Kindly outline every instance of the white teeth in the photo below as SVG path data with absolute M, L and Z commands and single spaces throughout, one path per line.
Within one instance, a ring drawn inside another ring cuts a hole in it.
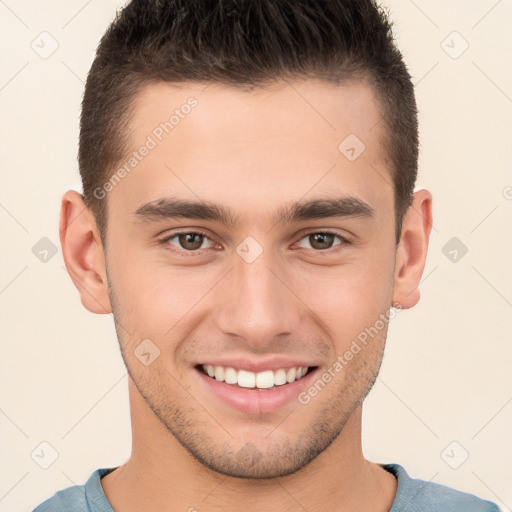
M 256 374 L 256 387 L 261 388 L 270 388 L 274 386 L 274 372 L 271 370 L 267 370 L 269 371 L 260 372 Z
M 238 377 L 237 376 L 237 371 L 233 368 L 228 366 L 225 370 L 224 379 L 227 384 L 237 384 Z
M 216 380 L 223 381 L 224 381 L 224 367 L 220 366 L 215 366 L 215 376 Z
M 231 367 L 214 366 L 209 364 L 201 366 L 205 373 L 216 380 L 225 382 L 232 385 L 237 384 L 241 387 L 250 388 L 266 389 L 287 384 L 299 379 L 303 377 L 308 371 L 308 367 L 298 367 L 287 369 L 279 369 L 275 371 L 269 370 L 256 373 L 245 370 L 237 370 Z
M 277 385 L 281 385 L 286 384 L 286 373 L 284 369 L 278 369 L 274 374 L 274 384 Z
M 247 371 L 243 370 L 239 370 L 238 373 L 238 385 L 242 387 L 251 388 L 255 387 L 255 385 L 256 375 L 252 372 Z

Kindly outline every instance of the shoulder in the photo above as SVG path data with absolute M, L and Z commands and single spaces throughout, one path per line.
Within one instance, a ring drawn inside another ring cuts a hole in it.
M 102 468 L 93 472 L 87 482 L 83 485 L 77 485 L 66 488 L 57 492 L 51 497 L 36 507 L 32 512 L 113 512 L 102 489 L 100 479 L 116 468 Z
M 85 498 L 85 485 L 75 486 L 67 488 L 57 492 L 51 497 L 42 503 L 33 510 L 33 512 L 80 512 L 89 510 Z
M 500 512 L 500 509 L 493 503 L 479 498 L 475 495 L 459 491 L 455 489 L 439 484 L 418 479 L 411 478 L 403 467 L 397 464 L 380 464 L 385 469 L 396 476 L 398 482 L 398 486 L 394 502 L 390 512 L 458 512 L 462 510 L 466 512 Z

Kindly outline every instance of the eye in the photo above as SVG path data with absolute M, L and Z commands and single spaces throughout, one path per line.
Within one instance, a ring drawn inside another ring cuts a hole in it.
M 348 244 L 348 240 L 338 234 L 330 232 L 325 232 L 313 232 L 308 234 L 302 238 L 298 245 L 301 247 L 312 248 L 318 251 L 326 250 L 336 246 Z M 310 247 L 302 245 L 302 240 L 305 240 L 307 244 L 310 244 Z M 339 243 L 334 244 L 335 239 L 339 239 Z
M 200 253 L 199 249 L 207 249 L 208 247 L 207 240 L 214 244 L 214 242 L 210 240 L 206 234 L 201 232 L 178 232 L 180 233 L 175 233 L 167 237 L 160 241 L 165 247 L 172 251 L 176 250 L 168 246 L 171 245 L 177 247 L 176 252 L 183 252 Z M 176 238 L 176 242 L 172 241 Z

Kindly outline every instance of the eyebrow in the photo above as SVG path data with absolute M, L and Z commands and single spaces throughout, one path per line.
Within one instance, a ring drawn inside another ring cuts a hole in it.
M 139 206 L 133 213 L 140 222 L 149 222 L 167 219 L 180 218 L 216 221 L 231 228 L 235 227 L 239 216 L 225 206 L 207 201 L 192 201 L 169 197 L 164 197 Z M 296 202 L 286 207 L 279 207 L 274 218 L 276 223 L 290 223 L 302 221 L 335 217 L 351 217 L 373 218 L 376 210 L 361 199 L 350 196 L 333 199 L 321 199 L 304 202 Z

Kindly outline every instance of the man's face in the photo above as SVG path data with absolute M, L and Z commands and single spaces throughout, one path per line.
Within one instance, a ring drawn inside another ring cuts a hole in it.
M 212 469 L 229 475 L 255 478 L 281 476 L 300 469 L 334 441 L 373 384 L 381 362 L 387 324 L 377 330 L 351 359 L 333 369 L 338 356 L 343 357 L 364 330 L 374 326 L 392 306 L 395 261 L 394 202 L 392 182 L 381 145 L 382 125 L 373 89 L 361 81 L 339 87 L 317 81 L 304 81 L 248 92 L 217 85 L 186 84 L 180 87 L 163 84 L 149 85 L 138 95 L 129 129 L 130 153 L 146 144 L 148 152 L 108 194 L 107 266 L 111 301 L 123 357 L 135 386 L 163 425 L 194 457 Z M 265 373 L 258 382 L 263 386 L 269 370 L 285 370 L 286 377 L 293 378 L 292 366 L 306 366 L 314 369 L 298 380 L 262 391 L 215 380 L 203 372 L 203 364 Z M 155 206 L 161 199 L 197 202 L 228 210 L 232 215 L 227 219 L 197 218 L 167 217 Z M 317 209 L 290 209 L 295 203 L 344 199 L 340 216 Z M 178 123 L 167 133 L 160 125 L 193 96 L 198 104 L 192 108 L 182 108 Z M 331 379 L 313 396 L 307 391 L 331 368 Z M 287 217 L 276 214 L 291 210 Z

